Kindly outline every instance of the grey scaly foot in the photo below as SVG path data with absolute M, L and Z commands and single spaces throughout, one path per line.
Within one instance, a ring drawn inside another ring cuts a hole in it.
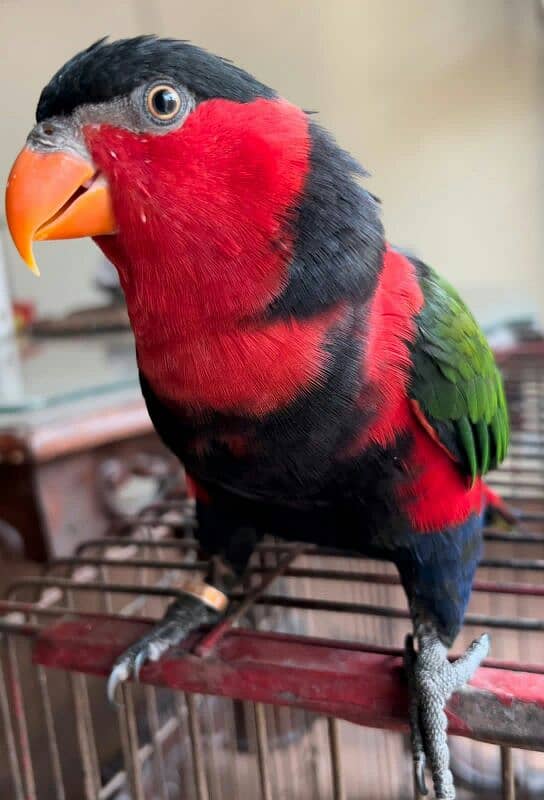
M 489 651 L 489 636 L 485 634 L 471 644 L 465 654 L 452 663 L 448 661 L 446 648 L 435 633 L 420 636 L 417 654 L 414 648 L 413 637 L 407 637 L 406 643 L 405 660 L 410 692 L 410 705 L 409 709 L 412 747 L 416 780 L 420 795 L 427 795 L 424 773 L 427 758 L 432 772 L 436 800 L 454 800 L 456 795 L 449 763 L 449 751 L 447 739 L 447 722 L 445 707 L 452 694 L 467 683 Z
M 107 687 L 108 700 L 113 704 L 117 688 L 119 684 L 132 677 L 137 680 L 141 669 L 147 661 L 156 661 L 170 648 L 180 643 L 193 631 L 202 625 L 215 624 L 221 619 L 223 609 L 218 610 L 192 594 L 186 594 L 181 597 L 171 604 L 161 622 L 146 635 L 129 647 L 115 662 L 109 677 Z

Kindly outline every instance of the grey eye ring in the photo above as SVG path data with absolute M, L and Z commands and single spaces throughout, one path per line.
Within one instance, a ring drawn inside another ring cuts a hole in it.
M 146 94 L 145 102 L 147 110 L 153 119 L 162 123 L 170 122 L 177 117 L 182 107 L 182 100 L 177 90 L 170 85 L 161 83 L 151 87 Z

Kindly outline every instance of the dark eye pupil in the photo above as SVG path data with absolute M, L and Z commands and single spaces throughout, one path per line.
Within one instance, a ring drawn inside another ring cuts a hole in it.
M 167 89 L 161 89 L 154 94 L 152 100 L 152 104 L 155 111 L 160 115 L 167 115 L 172 114 L 176 110 L 178 102 L 176 94 L 172 91 Z

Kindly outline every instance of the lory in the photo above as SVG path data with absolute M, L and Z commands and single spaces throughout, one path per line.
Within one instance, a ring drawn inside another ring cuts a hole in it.
M 489 650 L 484 634 L 453 664 L 447 654 L 461 627 L 481 549 L 483 517 L 498 501 L 481 478 L 504 459 L 508 442 L 508 418 L 501 378 L 485 337 L 457 292 L 427 264 L 387 244 L 377 199 L 362 186 L 363 169 L 314 118 L 235 65 L 186 42 L 146 36 L 109 43 L 103 39 L 69 60 L 43 89 L 37 106 L 36 123 L 13 167 L 6 194 L 8 224 L 20 255 L 35 272 L 32 241 L 91 236 L 119 272 L 135 339 L 142 392 L 157 433 L 182 462 L 195 490 L 199 540 L 212 565 L 204 581 L 190 584 L 153 631 L 128 649 L 117 661 L 109 679 L 109 692 L 201 625 L 217 622 L 227 609 L 229 588 L 242 575 L 257 541 L 266 533 L 391 561 L 397 566 L 409 604 L 414 633 L 406 642 L 413 755 L 421 789 L 426 756 L 432 769 L 436 798 L 455 798 L 447 743 L 445 705 L 451 693 L 469 679 Z

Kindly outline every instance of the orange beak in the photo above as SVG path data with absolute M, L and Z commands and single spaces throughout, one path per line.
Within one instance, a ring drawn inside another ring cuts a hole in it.
M 6 190 L 6 216 L 10 232 L 17 250 L 25 262 L 34 273 L 40 275 L 33 254 L 32 245 L 34 241 L 75 238 L 113 234 L 116 232 L 116 224 L 107 183 L 91 162 L 77 155 L 65 151 L 39 152 L 27 147 L 21 151 L 12 168 Z

